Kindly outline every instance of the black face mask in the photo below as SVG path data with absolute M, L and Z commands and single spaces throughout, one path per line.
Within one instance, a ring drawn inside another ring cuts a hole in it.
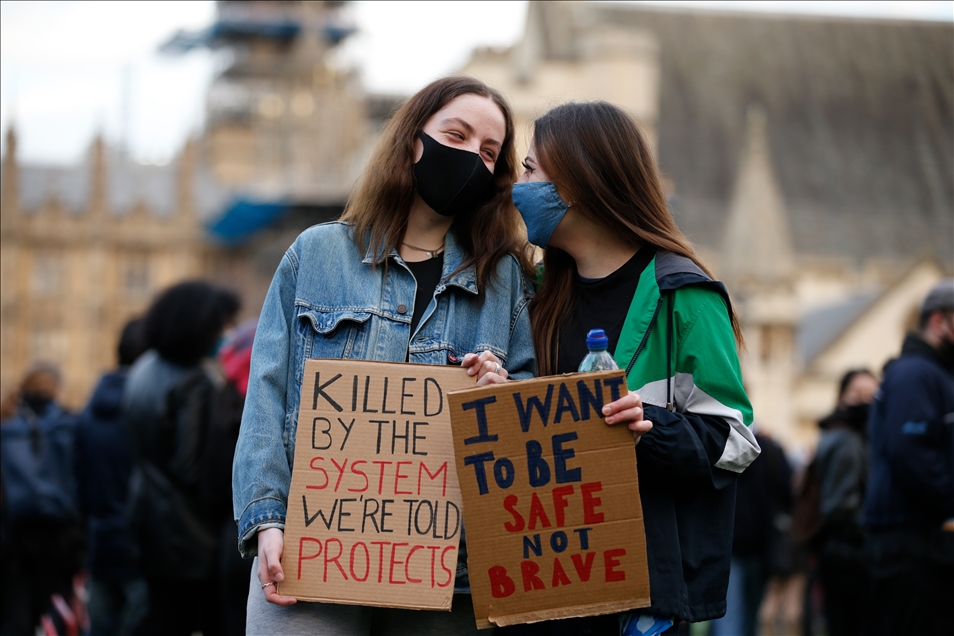
M 845 422 L 851 427 L 861 432 L 866 430 L 870 405 L 868 404 L 859 404 L 857 405 L 848 406 L 843 409 Z
M 424 202 L 440 215 L 450 216 L 469 211 L 478 203 L 493 175 L 486 167 L 478 154 L 471 152 L 443 145 L 422 131 L 419 135 L 423 143 L 423 153 L 420 160 L 413 166 L 417 190 Z
M 950 371 L 954 371 L 954 342 L 946 340 L 942 340 L 938 349 L 942 364 Z
M 41 417 L 45 414 L 47 409 L 52 402 L 50 398 L 44 394 L 40 394 L 31 392 L 24 392 L 22 396 L 23 402 L 39 417 Z

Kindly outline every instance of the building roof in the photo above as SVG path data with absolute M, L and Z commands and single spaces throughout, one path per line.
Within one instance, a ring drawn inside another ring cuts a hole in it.
M 106 174 L 107 207 L 113 214 L 124 214 L 141 203 L 152 212 L 162 216 L 170 214 L 176 204 L 177 186 L 176 165 L 143 165 L 117 156 L 110 158 Z M 71 213 L 84 212 L 89 208 L 93 175 L 92 162 L 86 161 L 73 165 L 22 164 L 18 167 L 20 208 L 31 213 L 48 201 L 55 200 Z
M 766 109 L 771 160 L 790 220 L 795 253 L 847 256 L 860 260 L 872 255 L 906 258 L 930 254 L 945 264 L 954 262 L 954 34 L 950 23 L 705 12 L 615 4 L 577 3 L 573 29 L 551 15 L 542 21 L 548 31 L 574 33 L 603 26 L 648 31 L 658 39 L 660 70 L 660 109 L 657 123 L 660 167 L 674 182 L 679 201 L 679 222 L 694 241 L 718 249 L 745 143 L 746 112 L 753 103 Z M 543 53 L 550 59 L 572 57 L 575 50 L 562 39 L 561 49 Z M 558 3 L 539 3 L 549 12 L 559 11 Z
M 796 350 L 803 364 L 809 364 L 841 335 L 874 303 L 881 297 L 883 290 L 869 290 L 851 296 L 840 301 L 826 305 L 805 313 L 800 319 L 796 333 Z

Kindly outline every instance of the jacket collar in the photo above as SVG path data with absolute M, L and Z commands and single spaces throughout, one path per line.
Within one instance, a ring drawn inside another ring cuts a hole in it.
M 919 355 L 930 359 L 950 373 L 954 372 L 954 365 L 951 360 L 946 360 L 940 351 L 929 344 L 925 341 L 917 334 L 909 332 L 906 336 L 902 346 L 901 355 Z
M 476 280 L 476 269 L 473 264 L 469 265 L 461 270 L 457 271 L 466 258 L 466 254 L 457 241 L 452 228 L 445 236 L 442 278 L 438 286 L 438 292 L 449 286 L 454 286 L 476 295 L 479 291 Z M 374 252 L 373 246 L 369 246 L 362 262 L 366 264 L 372 264 L 381 263 L 384 259 Z M 388 257 L 403 265 L 405 265 L 397 250 L 392 247 L 388 253 Z

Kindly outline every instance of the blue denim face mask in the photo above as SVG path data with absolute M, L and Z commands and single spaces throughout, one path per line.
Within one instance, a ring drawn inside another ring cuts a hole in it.
M 527 227 L 529 242 L 541 248 L 546 248 L 550 237 L 564 216 L 569 207 L 561 198 L 552 182 L 515 183 L 512 192 L 512 200 L 522 217 Z

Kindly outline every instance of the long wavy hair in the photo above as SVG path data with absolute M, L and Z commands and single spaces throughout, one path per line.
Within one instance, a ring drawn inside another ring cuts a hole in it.
M 648 244 L 689 258 L 711 277 L 710 272 L 697 256 L 692 246 L 676 225 L 665 199 L 656 165 L 647 142 L 631 117 L 620 108 L 604 101 L 563 104 L 549 111 L 534 122 L 534 146 L 538 163 L 554 184 L 565 201 L 572 202 L 576 210 L 635 248 Z M 539 374 L 546 375 L 556 374 L 561 322 L 572 308 L 573 281 L 577 274 L 576 263 L 570 255 L 559 248 L 547 247 L 544 253 L 544 274 L 541 288 L 529 305 Z M 742 331 L 736 316 L 729 310 L 737 345 L 743 346 Z
M 459 269 L 474 265 L 479 291 L 493 282 L 493 274 L 499 260 L 510 253 L 517 258 L 525 274 L 531 273 L 530 248 L 521 235 L 519 216 L 512 204 L 511 189 L 516 177 L 516 157 L 514 145 L 514 120 L 511 108 L 501 94 L 477 79 L 466 77 L 448 77 L 434 81 L 414 95 L 397 110 L 382 132 L 365 171 L 353 189 L 342 218 L 353 226 L 353 237 L 362 254 L 369 248 L 376 254 L 383 255 L 398 247 L 406 232 L 409 215 L 416 191 L 413 169 L 415 140 L 429 118 L 460 95 L 473 94 L 491 99 L 501 109 L 505 122 L 505 137 L 494 168 L 494 174 L 474 212 L 456 216 L 451 229 L 466 256 Z

